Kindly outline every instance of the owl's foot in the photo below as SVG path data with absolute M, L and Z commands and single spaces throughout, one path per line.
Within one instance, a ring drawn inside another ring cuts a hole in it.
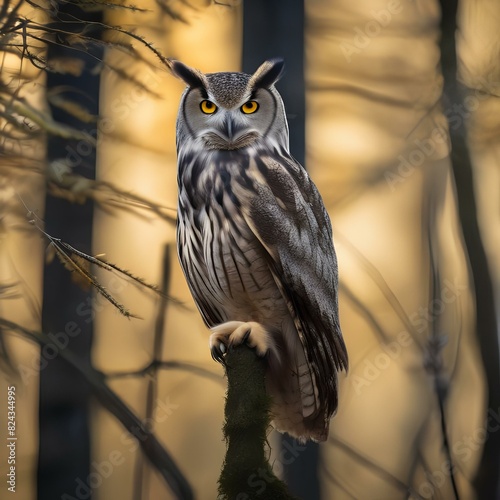
M 224 355 L 230 346 L 236 346 L 246 342 L 250 347 L 254 348 L 259 356 L 264 356 L 270 348 L 271 341 L 269 333 L 261 323 L 253 322 L 230 321 L 211 328 L 212 332 L 209 343 L 212 356 L 214 360 L 223 363 L 224 359 Z

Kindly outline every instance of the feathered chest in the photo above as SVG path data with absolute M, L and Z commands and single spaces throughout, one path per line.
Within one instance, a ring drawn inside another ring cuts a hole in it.
M 179 192 L 178 211 L 178 218 L 179 224 L 184 224 L 189 231 L 204 237 L 222 233 L 228 236 L 251 239 L 251 232 L 244 220 L 243 207 L 255 193 L 255 172 L 250 172 L 251 164 L 249 155 L 236 155 L 230 152 L 215 153 L 194 155 L 179 155 L 178 185 Z
M 225 152 L 221 157 L 214 155 L 204 159 L 186 159 L 183 166 L 179 166 L 178 244 L 180 262 L 196 301 L 209 302 L 211 311 L 215 311 L 219 321 L 228 319 L 246 310 L 253 318 L 270 315 L 281 299 L 268 265 L 267 254 L 251 228 L 247 215 L 252 198 L 256 196 L 261 174 L 248 155 L 234 155 Z
M 193 208 L 197 209 L 208 204 L 228 205 L 227 201 L 231 199 L 233 203 L 239 204 L 243 200 L 238 200 L 238 195 L 244 198 L 246 194 L 251 194 L 255 187 L 255 183 L 258 179 L 251 157 L 245 150 L 237 151 L 215 151 L 183 154 L 179 152 L 178 169 L 178 178 L 179 196 L 189 203 Z

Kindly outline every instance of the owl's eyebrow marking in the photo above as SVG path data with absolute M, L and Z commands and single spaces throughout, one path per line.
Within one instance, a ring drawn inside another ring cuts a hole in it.
M 269 133 L 276 120 L 276 113 L 278 106 L 277 100 L 274 94 L 268 90 L 266 91 L 271 95 L 273 104 L 273 111 L 272 113 L 273 119 L 271 123 L 268 127 L 264 135 L 266 137 Z
M 188 129 L 191 135 L 194 135 L 194 131 L 190 125 L 188 119 L 186 106 L 183 106 L 182 113 L 186 126 Z M 184 97 L 183 103 L 184 102 L 185 103 L 186 102 L 189 95 L 192 91 L 194 89 L 190 88 L 189 88 Z

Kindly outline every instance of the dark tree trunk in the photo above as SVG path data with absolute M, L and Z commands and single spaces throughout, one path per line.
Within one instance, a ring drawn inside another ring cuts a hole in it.
M 498 330 L 492 281 L 478 223 L 471 160 L 467 146 L 465 121 L 461 120 L 459 126 L 450 127 L 450 137 L 452 149 L 451 157 L 456 186 L 460 220 L 470 261 L 470 268 L 475 289 L 476 311 L 476 328 L 488 386 L 488 408 L 497 411 L 500 406 L 500 375 Z M 440 0 L 442 14 L 441 27 L 442 35 L 440 44 L 441 52 L 441 63 L 444 80 L 444 98 L 451 104 L 458 104 L 463 110 L 463 101 L 466 89 L 461 88 L 457 80 L 457 60 L 455 36 L 456 28 L 457 0 Z M 489 434 L 485 444 L 482 458 L 477 476 L 474 482 L 478 498 L 499 498 L 500 450 L 500 433 L 494 432 Z
M 92 323 L 88 314 L 84 316 L 78 311 L 89 310 L 92 290 L 84 290 L 74 282 L 73 276 L 56 258 L 45 269 L 44 276 L 42 326 L 44 333 L 53 335 L 53 349 L 42 348 L 40 367 L 39 439 L 38 488 L 38 498 L 42 500 L 60 498 L 64 493 L 75 496 L 78 485 L 77 478 L 86 483 L 90 470 L 89 395 L 88 387 L 80 377 L 75 377 L 69 366 L 53 355 L 63 349 L 70 349 L 84 361 L 90 363 L 90 351 L 92 336 Z M 92 228 L 93 206 L 89 201 L 81 205 L 47 195 L 45 215 L 45 231 L 52 236 L 60 238 L 86 253 L 90 253 Z M 49 93 L 59 86 L 68 86 L 72 89 L 67 96 L 94 114 L 98 114 L 99 77 L 86 71 L 80 77 L 63 74 L 48 73 L 47 89 Z M 74 167 L 74 172 L 90 178 L 95 178 L 95 151 L 90 144 L 83 141 L 77 143 L 51 137 L 48 146 L 48 161 L 60 158 L 67 159 Z M 85 14 L 70 4 L 60 2 L 58 18 L 52 20 L 64 30 L 81 30 L 81 26 L 66 23 L 62 26 L 61 20 L 70 21 L 69 15 L 75 15 L 82 19 L 100 21 L 100 13 Z M 56 57 L 81 58 L 85 64 L 96 65 L 92 55 L 102 56 L 92 48 L 78 52 L 59 45 L 48 44 L 48 59 Z M 83 124 L 73 117 L 54 107 L 50 110 L 56 120 L 87 132 L 95 137 L 96 124 Z
M 244 3 L 243 58 L 243 71 L 251 74 L 264 60 L 274 57 L 283 57 L 285 61 L 285 76 L 277 85 L 285 103 L 290 131 L 290 153 L 305 167 L 305 94 L 304 71 L 304 0 L 278 0 L 274 1 L 262 0 L 253 0 Z M 286 481 L 292 494 L 304 500 L 315 500 L 320 498 L 320 491 L 317 470 L 319 458 L 319 446 L 314 442 L 298 448 L 296 439 L 283 435 L 280 455 Z

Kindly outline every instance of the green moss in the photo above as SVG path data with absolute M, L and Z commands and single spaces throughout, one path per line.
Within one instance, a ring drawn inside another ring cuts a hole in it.
M 265 390 L 265 361 L 257 356 L 254 350 L 244 344 L 229 350 L 225 357 L 228 386 L 225 408 L 225 420 L 223 431 L 227 446 L 226 455 L 219 480 L 219 500 L 248 500 L 252 499 L 267 500 L 289 500 L 294 499 L 288 492 L 285 484 L 275 476 L 269 463 L 266 458 L 266 438 L 270 423 L 270 407 L 271 401 Z

